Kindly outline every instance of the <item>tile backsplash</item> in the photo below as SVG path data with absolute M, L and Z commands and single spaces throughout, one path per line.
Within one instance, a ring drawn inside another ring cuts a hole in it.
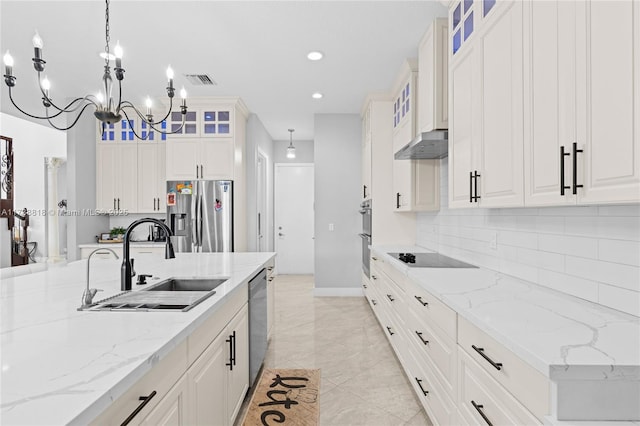
M 136 220 L 144 218 L 153 218 L 162 220 L 166 219 L 166 215 L 158 213 L 149 213 L 147 214 L 130 214 L 122 216 L 110 216 L 109 223 L 110 229 L 117 227 L 122 227 L 127 228 L 130 224 Z M 153 224 L 141 224 L 133 230 L 132 241 L 147 241 L 149 234 L 149 226 Z
M 418 213 L 416 242 L 420 246 L 484 267 L 529 281 L 640 317 L 640 205 L 610 206 L 588 206 L 496 209 L 448 209 L 447 158 L 441 163 L 441 211 Z

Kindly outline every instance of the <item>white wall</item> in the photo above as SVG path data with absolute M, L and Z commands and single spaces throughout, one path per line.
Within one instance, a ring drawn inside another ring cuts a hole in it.
M 315 164 L 315 287 L 314 294 L 322 296 L 339 295 L 361 295 L 360 285 L 361 277 L 361 240 L 358 235 L 361 230 L 361 217 L 359 213 L 361 182 L 361 123 L 359 114 L 316 114 L 314 122 L 315 130 L 314 152 Z M 329 224 L 333 224 L 334 230 L 329 232 Z
M 274 163 L 314 163 L 314 141 L 304 140 L 296 141 L 294 138 L 293 144 L 296 150 L 296 158 L 290 159 L 286 157 L 286 149 L 289 145 L 290 141 L 274 141 Z
M 502 209 L 448 209 L 447 159 L 443 159 L 441 170 L 441 208 L 439 212 L 418 214 L 417 244 L 477 265 L 495 270 L 640 317 L 640 205 L 618 206 L 596 206 Z M 496 250 L 489 247 L 492 238 L 496 238 Z
M 14 210 L 19 211 L 26 207 L 31 212 L 28 240 L 38 243 L 38 249 L 35 255 L 39 262 L 47 253 L 46 241 L 46 188 L 45 184 L 46 172 L 44 157 L 66 157 L 67 151 L 66 133 L 0 112 L 0 134 L 13 138 L 14 164 Z M 5 266 L 10 266 L 10 249 L 2 247 L 0 265 Z M 6 230 L 6 220 L 1 225 Z M 1 241 L 5 242 L 5 236 Z
M 83 212 L 94 212 L 96 207 L 96 133 L 97 126 L 95 117 L 90 112 L 84 114 L 75 126 L 67 132 L 67 180 L 68 210 Z M 95 243 L 95 236 L 109 229 L 109 216 L 103 215 L 84 214 L 79 216 L 67 216 L 67 260 L 76 260 L 80 258 L 78 245 L 84 243 Z
M 247 202 L 247 251 L 257 251 L 257 179 L 256 175 L 257 163 L 257 153 L 259 148 L 266 157 L 267 161 L 266 167 L 267 171 L 268 181 L 266 185 L 268 189 L 267 208 L 268 217 L 266 239 L 267 237 L 267 250 L 274 251 L 274 221 L 274 190 L 273 183 L 274 169 L 273 165 L 274 153 L 274 143 L 271 137 L 257 115 L 250 113 L 247 123 L 246 144 Z

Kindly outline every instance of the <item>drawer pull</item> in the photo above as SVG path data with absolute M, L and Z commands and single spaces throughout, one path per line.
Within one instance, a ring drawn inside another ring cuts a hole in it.
M 415 295 L 414 298 L 419 301 L 422 305 L 423 306 L 428 306 L 428 302 L 425 302 L 423 301 L 421 296 L 419 296 Z
M 268 280 L 270 282 L 272 282 L 274 279 L 274 277 L 269 277 Z
M 386 327 L 388 331 L 391 336 L 395 334 L 395 333 L 391 331 L 391 328 L 387 326 L 388 327 Z
M 428 396 L 426 395 L 430 392 L 425 390 L 424 389 L 421 384 L 422 380 L 421 380 L 416 377 L 414 377 L 418 385 L 424 396 Z
M 368 288 L 366 284 L 363 284 L 363 286 L 366 290 Z
M 471 403 L 473 406 L 482 417 L 489 426 L 493 426 L 492 422 L 488 419 L 488 417 L 484 414 L 483 409 L 483 405 L 479 404 L 476 404 L 472 399 Z
M 391 296 L 393 295 L 388 294 L 386 295 L 391 302 L 393 302 L 395 299 Z
M 371 301 L 374 306 L 378 304 L 377 303 L 375 299 L 372 299 Z
M 268 272 L 269 271 L 271 271 L 275 268 L 272 266 L 271 266 L 267 267 Z
M 374 280 L 377 280 L 377 277 L 374 275 L 373 275 L 370 277 Z
M 375 257 L 373 257 L 371 258 L 375 261 L 379 260 Z
M 488 362 L 495 368 L 498 370 L 501 370 L 503 365 L 502 363 L 497 363 L 488 357 L 484 352 L 484 348 L 480 348 L 475 346 L 476 345 L 472 345 L 472 348 L 478 353 Z
M 423 332 L 415 331 L 416 334 L 425 346 L 426 345 L 430 342 L 428 340 L 424 340 L 422 337 Z
M 125 426 L 129 424 L 133 419 L 151 400 L 156 394 L 157 393 L 154 389 L 148 396 L 140 396 L 139 399 L 142 403 L 125 419 L 121 425 L 121 426 Z

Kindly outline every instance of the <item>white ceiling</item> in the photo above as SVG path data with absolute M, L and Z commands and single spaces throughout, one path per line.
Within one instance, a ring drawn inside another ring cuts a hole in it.
M 191 97 L 212 96 L 241 96 L 251 112 L 258 115 L 272 137 L 277 140 L 289 140 L 288 128 L 295 128 L 294 140 L 310 140 L 314 138 L 313 115 L 317 113 L 359 113 L 366 94 L 389 90 L 404 59 L 417 56 L 417 44 L 433 18 L 446 15 L 446 8 L 438 1 L 139 1 L 115 0 L 111 3 L 111 50 L 118 39 L 124 50 L 123 66 L 126 70 L 122 96 L 141 106 L 146 96 L 165 97 L 165 69 L 170 63 L 176 73 L 176 88 L 184 85 Z M 51 96 L 59 100 L 98 92 L 104 61 L 97 56 L 104 48 L 104 1 L 16 1 L 0 0 L 0 48 L 3 55 L 8 48 L 15 60 L 14 74 L 18 77 L 13 97 L 22 106 L 38 113 L 42 112 L 32 63 L 33 51 L 31 40 L 36 28 L 44 41 L 43 57 L 47 62 L 46 73 L 52 83 Z M 200 87 L 190 85 L 182 75 L 205 72 L 214 78 L 218 86 Z M 3 83 L 0 90 L 2 112 L 19 115 L 9 102 L 7 88 Z M 325 52 L 325 58 L 318 62 L 310 62 L 305 56 L 311 49 Z M 321 100 L 313 100 L 310 95 L 317 90 L 325 95 Z

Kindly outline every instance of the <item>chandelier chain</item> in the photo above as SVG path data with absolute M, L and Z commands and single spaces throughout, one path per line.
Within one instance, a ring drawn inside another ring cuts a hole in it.
M 109 29 L 110 31 L 109 18 L 109 0 L 106 0 L 105 19 L 105 37 L 106 41 L 105 50 L 106 56 L 105 61 L 105 63 L 108 67 L 109 63 L 109 55 L 110 47 L 109 49 L 110 38 Z

